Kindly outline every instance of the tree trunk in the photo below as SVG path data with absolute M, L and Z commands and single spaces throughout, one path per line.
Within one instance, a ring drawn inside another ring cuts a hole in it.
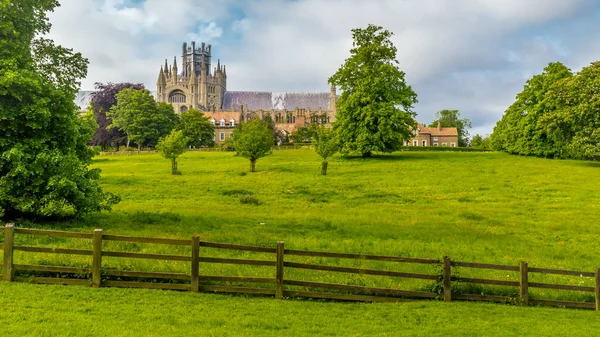
M 364 158 L 367 158 L 372 156 L 372 153 L 369 151 L 362 154 L 363 159 Z
M 327 173 L 328 162 L 327 161 L 323 161 L 322 164 L 321 169 L 321 173 L 322 175 L 326 175 Z
M 138 144 L 138 151 L 141 151 L 141 146 L 142 148 L 141 144 L 142 143 Z
M 127 142 L 127 148 L 131 147 L 130 146 L 130 140 L 128 137 Z
M 177 174 L 178 169 L 177 168 L 177 162 L 176 160 L 172 160 L 172 174 Z
M 255 165 L 256 161 L 255 160 L 251 160 L 250 163 L 250 172 L 255 172 Z

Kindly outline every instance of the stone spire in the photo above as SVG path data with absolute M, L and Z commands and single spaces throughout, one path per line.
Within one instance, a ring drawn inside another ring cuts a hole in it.
M 329 110 L 336 112 L 336 107 L 337 97 L 336 90 L 336 86 L 332 83 L 330 86 L 330 103 Z
M 161 66 L 159 74 L 157 81 L 157 85 L 160 86 L 166 86 L 166 81 L 164 73 L 163 67 Z
M 173 84 L 177 84 L 178 78 L 178 71 L 176 57 L 174 57 L 174 61 L 172 71 L 173 80 Z

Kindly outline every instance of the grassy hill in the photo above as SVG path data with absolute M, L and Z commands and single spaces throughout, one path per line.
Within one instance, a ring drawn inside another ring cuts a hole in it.
M 95 228 L 103 228 L 106 233 L 159 237 L 188 238 L 199 233 L 203 240 L 274 247 L 277 240 L 285 241 L 286 248 L 430 258 L 449 256 L 454 260 L 517 265 L 522 260 L 529 261 L 529 266 L 591 271 L 600 266 L 600 246 L 597 241 L 600 225 L 599 163 L 549 160 L 492 153 L 405 152 L 368 159 L 336 157 L 330 161 L 329 176 L 319 176 L 320 161 L 312 150 L 276 151 L 257 163 L 257 173 L 247 173 L 248 161 L 229 152 L 195 152 L 186 154 L 178 160 L 182 176 L 170 175 L 170 163 L 156 155 L 102 156 L 95 158 L 95 166 L 102 169 L 102 184 L 106 190 L 119 194 L 124 199 L 112 212 L 93 215 L 81 220 L 50 224 L 21 223 L 25 227 L 46 227 L 90 232 Z M 447 310 L 458 310 L 482 322 L 487 318 L 478 311 L 507 316 L 505 330 L 520 317 L 533 318 L 537 315 L 564 316 L 564 311 L 463 303 L 446 306 L 442 303 L 424 301 L 404 307 L 400 305 L 329 304 L 315 309 L 343 314 L 346 310 L 364 310 L 373 316 L 386 312 L 409 316 L 421 307 L 432 315 L 424 314 L 423 319 L 431 320 L 440 315 L 456 315 Z M 433 282 L 364 275 L 350 275 L 288 270 L 285 274 L 298 279 L 429 291 L 437 286 Z M 304 307 L 305 301 L 294 304 L 279 304 L 271 299 L 244 299 L 226 296 L 221 299 L 207 295 L 165 295 L 160 291 L 142 293 L 155 306 L 162 296 L 169 296 L 170 301 L 189 301 L 194 296 L 221 302 L 227 308 L 237 308 L 247 314 L 266 303 L 273 308 L 272 318 L 277 322 L 276 312 L 293 308 L 299 312 L 299 319 L 311 319 L 311 311 Z M 105 258 L 104 266 L 135 270 L 189 272 L 188 263 Z M 59 303 L 70 303 L 66 293 L 72 290 L 78 296 L 96 296 L 97 291 L 74 286 L 58 291 L 31 285 L 2 285 L 2 290 L 16 293 L 17 298 L 31 292 L 43 294 L 48 289 Z M 201 274 L 272 277 L 275 271 L 271 267 L 201 265 Z M 90 266 L 90 258 L 15 252 L 15 263 L 37 263 Z M 37 238 L 19 235 L 17 244 L 88 248 L 83 240 L 58 238 Z M 189 253 L 183 248 L 116 242 L 106 243 L 108 249 L 162 253 Z M 590 300 L 591 294 L 560 292 L 542 289 L 530 289 L 531 297 Z M 498 277 L 518 281 L 518 272 L 488 272 L 462 269 L 454 271 L 465 277 Z M 391 263 L 372 261 L 349 261 L 330 259 L 335 265 L 368 268 L 394 268 Z M 561 276 L 537 276 L 531 282 L 552 282 L 579 285 L 593 285 L 589 279 L 566 279 Z M 202 255 L 260 258 L 260 253 L 223 252 L 206 249 Z M 516 295 L 517 289 L 489 286 L 476 289 L 479 293 Z M 141 296 L 140 292 L 100 289 L 107 296 Z M 432 272 L 431 267 L 409 266 L 404 270 Z M 389 333 L 396 322 L 379 330 L 363 330 L 377 333 Z M 227 311 L 214 313 L 215 319 L 227 322 Z M 269 327 L 259 322 L 255 329 L 268 332 Z M 324 259 L 305 257 L 298 261 L 320 261 Z M 25 305 L 13 297 L 9 305 Z M 295 334 L 310 333 L 299 328 Z M 418 324 L 408 319 L 410 327 Z

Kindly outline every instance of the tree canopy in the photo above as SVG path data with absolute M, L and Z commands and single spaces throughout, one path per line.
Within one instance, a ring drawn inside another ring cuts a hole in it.
M 117 103 L 116 94 L 126 88 L 132 88 L 138 90 L 144 89 L 143 84 L 121 83 L 95 83 L 95 90 L 91 95 L 91 104 L 93 111 L 94 117 L 99 126 L 94 135 L 92 141 L 92 145 L 106 147 L 113 146 L 117 151 L 120 145 L 125 145 L 128 136 L 119 128 L 106 128 L 113 123 L 111 119 L 107 118 L 106 113 Z
M 80 84 L 78 80 L 87 74 L 87 59 L 69 49 L 55 45 L 53 41 L 35 37 L 47 35 L 51 27 L 46 14 L 59 5 L 55 0 L 14 0 L 0 2 L 0 37 L 0 121 L 0 211 L 0 216 L 7 220 L 19 217 L 63 217 L 78 216 L 86 213 L 110 209 L 119 199 L 116 195 L 104 192 L 98 183 L 100 169 L 89 169 L 94 151 L 87 146 L 96 126 L 89 115 L 79 119 L 74 99 Z
M 159 139 L 158 143 L 156 147 L 161 155 L 165 158 L 171 160 L 172 164 L 172 174 L 181 174 L 177 167 L 177 158 L 185 152 L 188 141 L 184 134 L 182 130 L 172 130 L 170 134 L 163 138 Z
M 148 90 L 136 90 L 132 88 L 126 88 L 117 93 L 117 104 L 112 107 L 107 113 L 107 117 L 111 119 L 112 123 L 109 128 L 118 128 L 124 131 L 128 138 L 127 146 L 131 141 L 135 142 L 140 149 L 143 145 L 152 146 L 157 145 L 158 139 L 166 135 L 175 127 L 178 122 L 178 117 L 174 111 L 171 104 L 162 102 L 156 103 Z
M 339 142 L 332 129 L 321 126 L 316 128 L 316 134 L 312 141 L 315 143 L 315 151 L 322 159 L 321 172 L 322 176 L 327 174 L 327 170 L 328 164 L 327 159 L 338 151 L 339 147 Z
M 393 34 L 379 26 L 369 25 L 366 29 L 352 29 L 353 47 L 350 51 L 351 55 L 333 76 L 329 77 L 329 83 L 341 87 L 342 93 L 337 103 L 337 114 L 334 129 L 341 142 L 341 152 L 345 154 L 356 153 L 368 156 L 377 151 L 391 152 L 399 148 L 410 139 L 415 115 L 412 109 L 417 100 L 417 95 L 405 80 L 405 73 L 398 68 L 397 51 L 391 40 Z
M 468 144 L 469 138 L 469 134 L 468 130 L 472 125 L 469 119 L 465 118 L 460 119 L 460 112 L 457 110 L 442 110 L 437 112 L 435 116 L 435 120 L 428 127 L 437 127 L 439 122 L 441 127 L 456 127 L 458 132 L 458 145 L 465 148 Z
M 211 124 L 209 118 L 204 116 L 204 113 L 198 109 L 192 108 L 181 114 L 179 128 L 183 131 L 183 135 L 188 139 L 188 146 L 198 147 L 205 146 L 214 146 L 214 125 Z
M 273 145 L 273 131 L 268 121 L 266 122 L 257 118 L 241 123 L 235 130 L 233 134 L 233 144 L 235 149 L 239 155 L 250 160 L 250 172 L 255 172 L 255 164 L 257 160 L 271 153 L 271 149 Z
M 502 118 L 497 124 L 492 135 L 492 144 L 497 149 L 516 154 L 555 158 L 596 159 L 600 158 L 600 94 L 597 89 L 600 85 L 600 62 L 596 62 L 574 74 L 562 63 L 551 63 L 539 74 L 528 80 L 522 92 L 517 95 L 516 100 L 507 110 Z

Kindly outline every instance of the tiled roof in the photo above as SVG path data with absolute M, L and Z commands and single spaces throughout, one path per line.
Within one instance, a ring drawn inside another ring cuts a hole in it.
M 214 118 L 217 123 L 222 119 L 224 119 L 226 123 L 229 123 L 232 118 L 236 123 L 236 124 L 240 122 L 240 112 L 204 112 L 205 116 L 209 118 Z
M 427 127 L 422 124 L 419 122 L 417 122 L 417 126 L 419 129 L 419 133 L 422 134 L 429 134 L 432 136 L 458 136 L 458 131 L 456 127 L 445 127 L 441 128 L 435 127 Z
M 329 92 L 307 93 L 281 92 L 253 92 L 229 91 L 225 93 L 223 101 L 223 110 L 230 110 L 239 109 L 239 105 L 247 105 L 249 110 L 269 110 L 273 109 L 278 110 L 285 108 L 288 110 L 292 110 L 296 108 L 304 109 L 309 108 L 317 111 L 320 107 L 325 110 L 329 109 Z

